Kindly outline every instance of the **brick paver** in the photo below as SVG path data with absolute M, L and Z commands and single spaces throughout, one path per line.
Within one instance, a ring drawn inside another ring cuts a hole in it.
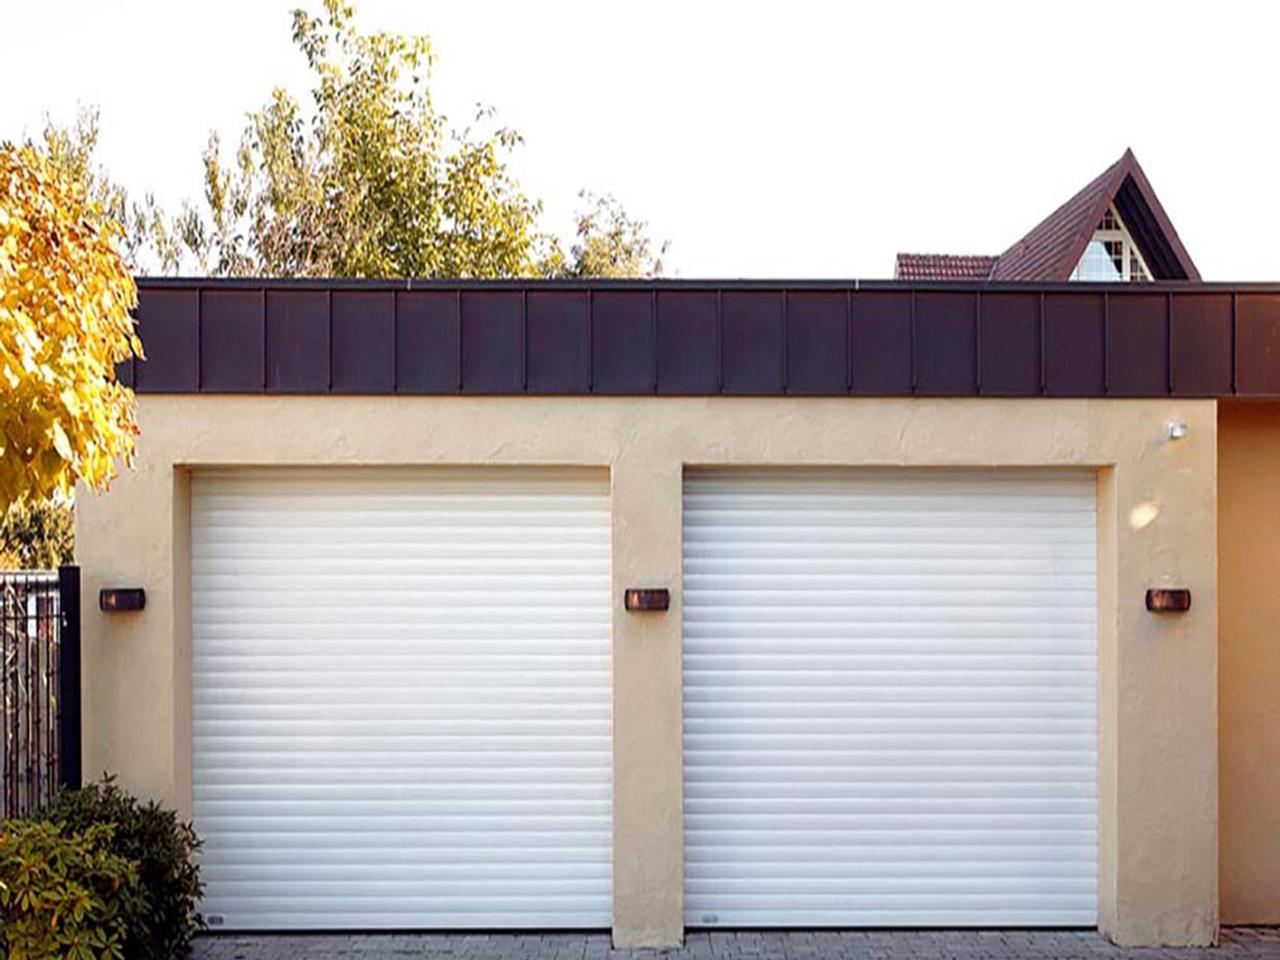
M 1280 960 L 1280 928 L 1224 928 L 1217 949 L 1117 948 L 1092 931 L 823 931 L 690 933 L 683 949 L 663 951 L 614 950 L 607 934 L 409 934 L 206 936 L 196 942 L 192 960 L 400 960 L 404 958 L 440 958 L 444 960 L 655 960 L 842 960 L 1061 960 Z

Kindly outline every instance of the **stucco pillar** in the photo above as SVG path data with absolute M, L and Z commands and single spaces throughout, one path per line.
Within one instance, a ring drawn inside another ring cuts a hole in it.
M 679 460 L 638 443 L 621 455 L 612 468 L 614 744 L 613 857 L 613 939 L 618 947 L 658 947 L 678 945 L 683 938 L 682 699 L 681 607 L 680 603 L 682 466 Z M 665 612 L 627 613 L 622 604 L 627 587 L 667 587 L 671 592 L 671 609 Z
M 1217 660 L 1215 419 L 1202 407 L 1186 439 L 1171 441 L 1156 422 L 1126 436 L 1127 458 L 1100 474 L 1100 866 L 1100 930 L 1120 945 L 1207 945 L 1216 941 L 1218 918 L 1217 881 Z M 1182 614 L 1153 614 L 1144 608 L 1147 587 L 1186 586 L 1192 593 L 1192 610 Z
M 175 769 L 178 755 L 189 759 L 190 745 L 177 742 L 178 730 L 189 730 L 189 716 L 179 722 L 175 714 L 175 638 L 190 632 L 175 623 L 175 548 L 180 555 L 188 549 L 186 529 L 175 531 L 175 471 L 167 461 L 143 459 L 113 482 L 109 495 L 95 494 L 82 488 L 77 491 L 76 556 L 82 570 L 83 773 L 87 781 L 112 772 L 124 787 L 140 796 L 155 798 L 189 815 L 189 777 L 180 784 Z M 143 587 L 146 592 L 146 608 L 139 612 L 103 614 L 99 609 L 98 594 L 102 587 Z

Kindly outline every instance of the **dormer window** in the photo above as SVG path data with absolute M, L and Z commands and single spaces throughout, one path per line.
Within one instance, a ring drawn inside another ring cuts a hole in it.
M 1129 232 L 1113 206 L 1109 205 L 1069 280 L 1075 281 L 1096 282 L 1147 282 L 1152 278 L 1142 255 Z

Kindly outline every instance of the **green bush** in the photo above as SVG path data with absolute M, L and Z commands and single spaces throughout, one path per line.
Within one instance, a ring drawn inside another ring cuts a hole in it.
M 111 851 L 112 833 L 110 826 L 94 826 L 81 833 L 68 833 L 55 824 L 24 821 L 0 822 L 0 945 L 7 960 L 122 960 L 127 924 L 137 906 L 138 878 L 134 864 Z
M 102 824 L 114 826 L 111 852 L 137 864 L 140 887 L 139 905 L 129 918 L 124 947 L 125 960 L 180 960 L 187 956 L 193 936 L 205 926 L 196 906 L 203 891 L 195 858 L 201 845 L 191 825 L 178 819 L 177 815 L 154 802 L 142 803 L 119 788 L 111 776 L 80 790 L 62 793 L 42 816 L 70 831 L 80 832 Z

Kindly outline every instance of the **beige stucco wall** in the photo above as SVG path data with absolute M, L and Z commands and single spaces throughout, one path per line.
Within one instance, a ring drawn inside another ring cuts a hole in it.
M 1280 923 L 1280 580 L 1280 403 L 1224 403 L 1219 414 L 1219 503 L 1220 712 L 1221 898 L 1224 923 Z
M 204 465 L 433 464 L 551 464 L 608 466 L 612 476 L 614 629 L 614 937 L 620 945 L 675 944 L 682 936 L 681 577 L 681 482 L 684 465 L 1084 466 L 1098 469 L 1100 492 L 1100 926 L 1110 937 L 1127 944 L 1198 944 L 1213 941 L 1217 929 L 1216 412 L 1213 401 L 983 400 L 740 398 L 484 398 L 141 397 L 141 452 L 137 467 L 104 496 L 80 495 L 76 534 L 86 597 L 105 585 L 140 585 L 148 591 L 148 608 L 141 614 L 104 615 L 85 604 L 85 769 L 115 771 L 131 787 L 190 811 L 190 620 L 188 574 L 188 470 Z M 627 615 L 621 611 L 621 590 L 630 584 L 671 586 L 673 608 L 665 615 Z M 1188 615 L 1156 617 L 1144 611 L 1143 592 L 1151 584 L 1187 585 L 1196 599 Z M 1168 441 L 1165 423 L 1175 416 L 1188 421 L 1189 437 Z

